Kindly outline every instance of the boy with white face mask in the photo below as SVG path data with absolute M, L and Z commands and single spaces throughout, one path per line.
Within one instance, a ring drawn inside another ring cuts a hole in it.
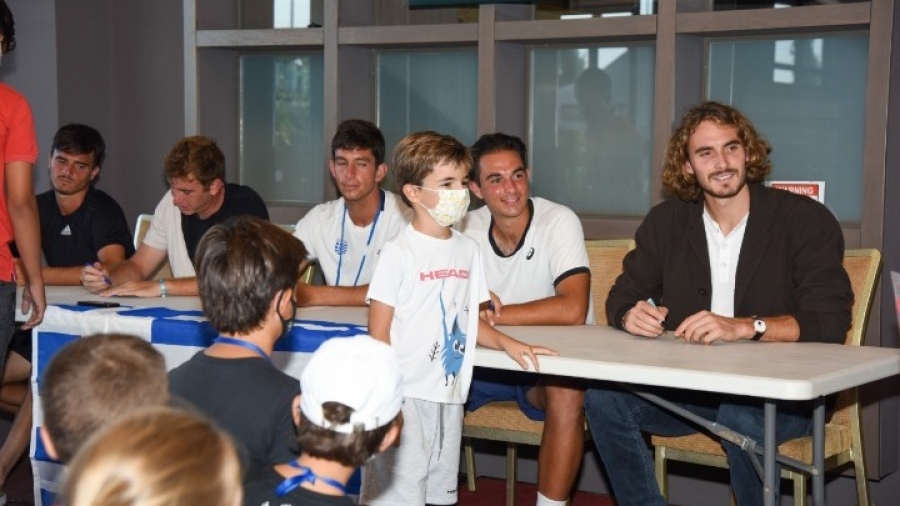
M 453 504 L 457 502 L 457 486 L 463 411 L 471 378 L 476 344 L 504 351 L 524 369 L 538 369 L 537 354 L 556 354 L 553 350 L 520 342 L 498 331 L 479 318 L 479 305 L 489 300 L 481 253 L 476 242 L 449 227 L 463 217 L 468 207 L 468 174 L 472 162 L 466 147 L 453 137 L 429 131 L 412 134 L 401 140 L 394 151 L 391 169 L 404 201 L 413 208 L 413 223 L 382 248 L 368 292 L 370 335 L 394 346 L 404 374 L 404 427 L 399 446 L 388 451 L 379 459 L 366 464 L 360 503 L 372 506 L 395 505 Z

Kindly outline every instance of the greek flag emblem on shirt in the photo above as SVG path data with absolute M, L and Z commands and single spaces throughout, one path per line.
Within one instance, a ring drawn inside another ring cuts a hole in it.
M 343 255 L 347 252 L 348 246 L 346 242 L 338 241 L 336 241 L 334 248 L 335 253 L 339 255 Z

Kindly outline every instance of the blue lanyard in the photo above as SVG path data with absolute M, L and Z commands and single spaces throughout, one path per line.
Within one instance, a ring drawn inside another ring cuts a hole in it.
M 373 221 L 367 241 L 354 282 L 353 286 L 357 286 L 366 260 L 367 253 L 373 237 L 381 213 L 385 205 L 385 194 L 383 190 L 380 190 L 380 205 Z M 345 252 L 344 245 L 345 224 L 348 211 L 345 203 L 341 227 L 341 233 L 339 245 L 339 258 L 335 286 L 340 286 L 341 270 L 343 257 Z
M 275 492 L 278 497 L 283 497 L 304 483 L 309 483 L 313 485 L 318 480 L 346 494 L 346 485 L 336 480 L 315 474 L 309 467 L 301 466 L 296 460 L 290 462 L 289 465 L 300 470 L 300 474 L 286 479 L 278 485 Z
M 272 365 L 274 365 L 270 356 L 258 346 L 252 342 L 223 336 L 219 336 L 214 341 L 214 343 L 237 346 L 253 351 Z

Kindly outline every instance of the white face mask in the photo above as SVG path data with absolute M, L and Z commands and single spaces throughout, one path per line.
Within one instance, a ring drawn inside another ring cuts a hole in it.
M 465 215 L 468 209 L 469 203 L 469 193 L 468 189 L 432 189 L 419 186 L 422 189 L 437 192 L 439 197 L 438 204 L 433 208 L 428 208 L 419 202 L 439 225 L 445 227 L 451 226 L 461 220 Z

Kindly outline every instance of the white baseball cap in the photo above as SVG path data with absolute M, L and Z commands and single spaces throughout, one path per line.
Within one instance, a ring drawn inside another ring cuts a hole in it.
M 366 335 L 347 338 L 332 338 L 323 343 L 313 355 L 301 374 L 301 396 L 300 409 L 307 420 L 316 425 L 333 431 L 346 434 L 372 430 L 386 425 L 394 420 L 400 411 L 403 400 L 403 389 L 399 363 L 391 346 Z M 336 402 L 346 405 L 354 410 L 348 423 L 338 424 L 325 420 L 322 405 L 327 402 Z

